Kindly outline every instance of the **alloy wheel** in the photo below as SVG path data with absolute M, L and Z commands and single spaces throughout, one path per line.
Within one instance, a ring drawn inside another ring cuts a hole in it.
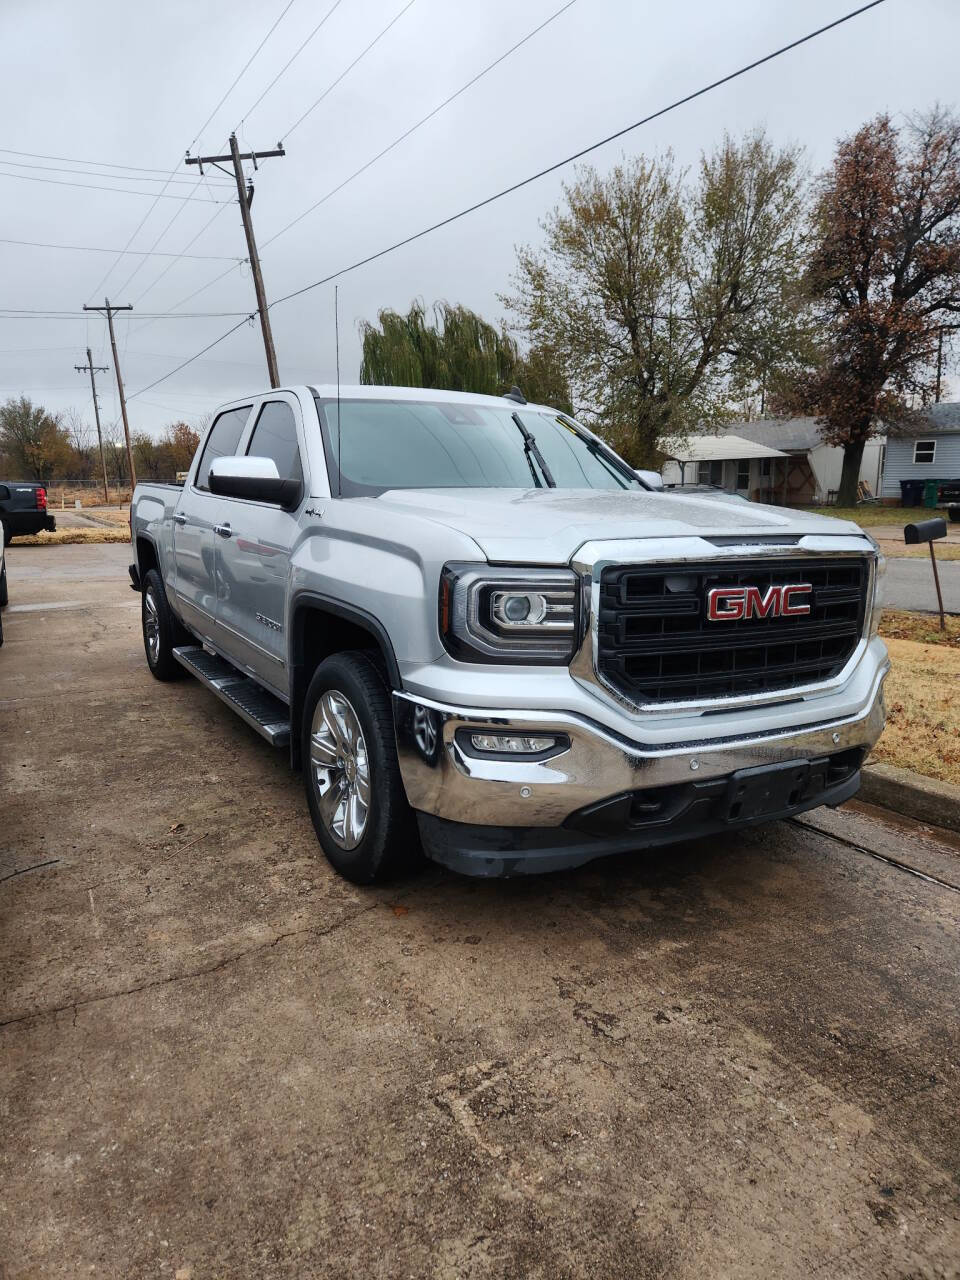
M 310 771 L 322 821 L 334 841 L 344 850 L 351 850 L 359 844 L 366 828 L 370 801 L 370 769 L 368 753 L 360 722 L 354 707 L 342 692 L 331 689 L 321 695 L 313 714 L 310 743 Z
M 148 588 L 144 597 L 144 631 L 150 664 L 155 666 L 158 661 L 160 652 L 160 622 L 158 609 L 152 588 Z

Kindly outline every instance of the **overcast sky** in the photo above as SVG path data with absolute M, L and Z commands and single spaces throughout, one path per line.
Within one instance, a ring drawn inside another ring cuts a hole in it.
M 178 416 L 194 421 L 220 402 L 267 385 L 259 326 L 243 326 L 204 356 L 142 395 L 134 394 L 226 331 L 237 318 L 194 313 L 245 313 L 255 305 L 246 252 L 236 193 L 214 169 L 208 183 L 181 163 L 185 150 L 217 152 L 235 126 L 244 149 L 288 148 L 258 172 L 253 212 L 270 300 L 339 269 L 510 184 L 857 6 L 854 0 L 579 0 L 424 126 L 289 230 L 284 227 L 557 10 L 562 0 L 321 0 L 87 0 L 0 0 L 0 193 L 0 238 L 112 249 L 186 250 L 203 258 L 137 257 L 0 243 L 2 309 L 73 311 L 104 298 L 136 307 L 116 324 L 133 429 L 156 432 Z M 595 153 L 591 162 L 603 170 L 624 155 L 672 149 L 685 166 L 723 137 L 763 124 L 776 141 L 802 143 L 814 170 L 828 162 L 835 139 L 882 109 L 898 114 L 956 101 L 960 6 L 957 0 L 888 0 L 876 9 Z M 385 306 L 406 309 L 413 298 L 462 302 L 496 321 L 518 244 L 538 241 L 540 217 L 557 201 L 566 169 L 339 280 L 342 381 L 358 380 L 358 322 Z M 74 316 L 61 319 L 0 317 L 0 398 L 23 393 L 53 409 L 92 413 L 88 384 L 74 370 L 89 342 L 97 364 L 110 364 L 103 320 Z M 334 380 L 333 286 L 327 284 L 271 312 L 283 382 Z M 292 126 L 397 14 L 394 25 L 297 128 Z M 118 414 L 112 373 L 98 375 L 106 419 Z M 203 124 L 277 19 L 277 26 L 208 124 Z M 331 8 L 330 17 L 285 72 L 284 66 Z M 178 309 L 192 318 L 145 318 Z

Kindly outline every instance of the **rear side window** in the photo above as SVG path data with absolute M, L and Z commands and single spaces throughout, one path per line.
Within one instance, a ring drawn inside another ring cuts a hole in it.
M 211 463 L 221 457 L 234 455 L 252 406 L 246 406 L 221 413 L 213 424 L 201 457 L 194 483 L 198 489 L 209 490 L 209 472 Z
M 247 451 L 248 455 L 271 458 L 275 462 L 280 478 L 301 481 L 303 476 L 295 416 L 287 402 L 277 401 L 264 404 L 258 417 Z

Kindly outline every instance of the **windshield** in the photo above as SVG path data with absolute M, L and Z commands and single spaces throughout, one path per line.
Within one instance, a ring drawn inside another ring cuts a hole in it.
M 603 455 L 598 446 L 580 436 L 556 414 L 513 405 L 495 406 L 404 400 L 342 400 L 339 406 L 340 433 L 338 450 L 337 401 L 316 399 L 332 458 L 339 458 L 341 495 L 356 496 L 406 488 L 515 488 L 550 487 L 551 479 L 557 488 L 643 489 L 626 463 Z M 534 437 L 536 448 L 529 447 L 524 429 Z M 546 466 L 546 475 L 536 456 L 538 449 Z M 335 465 L 330 487 L 337 492 Z

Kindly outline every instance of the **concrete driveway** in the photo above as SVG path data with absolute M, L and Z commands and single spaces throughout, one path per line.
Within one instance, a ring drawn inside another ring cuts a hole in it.
M 300 790 L 285 761 L 195 683 L 158 684 L 146 673 L 124 547 L 12 547 L 0 677 L 0 912 L 0 1272 L 6 1280 L 50 1278 L 493 1277 L 957 1277 L 960 1254 L 960 855 L 951 838 L 852 808 L 651 855 L 618 858 L 566 875 L 527 881 L 473 882 L 432 869 L 387 888 L 363 892 L 336 878 L 318 852 Z

